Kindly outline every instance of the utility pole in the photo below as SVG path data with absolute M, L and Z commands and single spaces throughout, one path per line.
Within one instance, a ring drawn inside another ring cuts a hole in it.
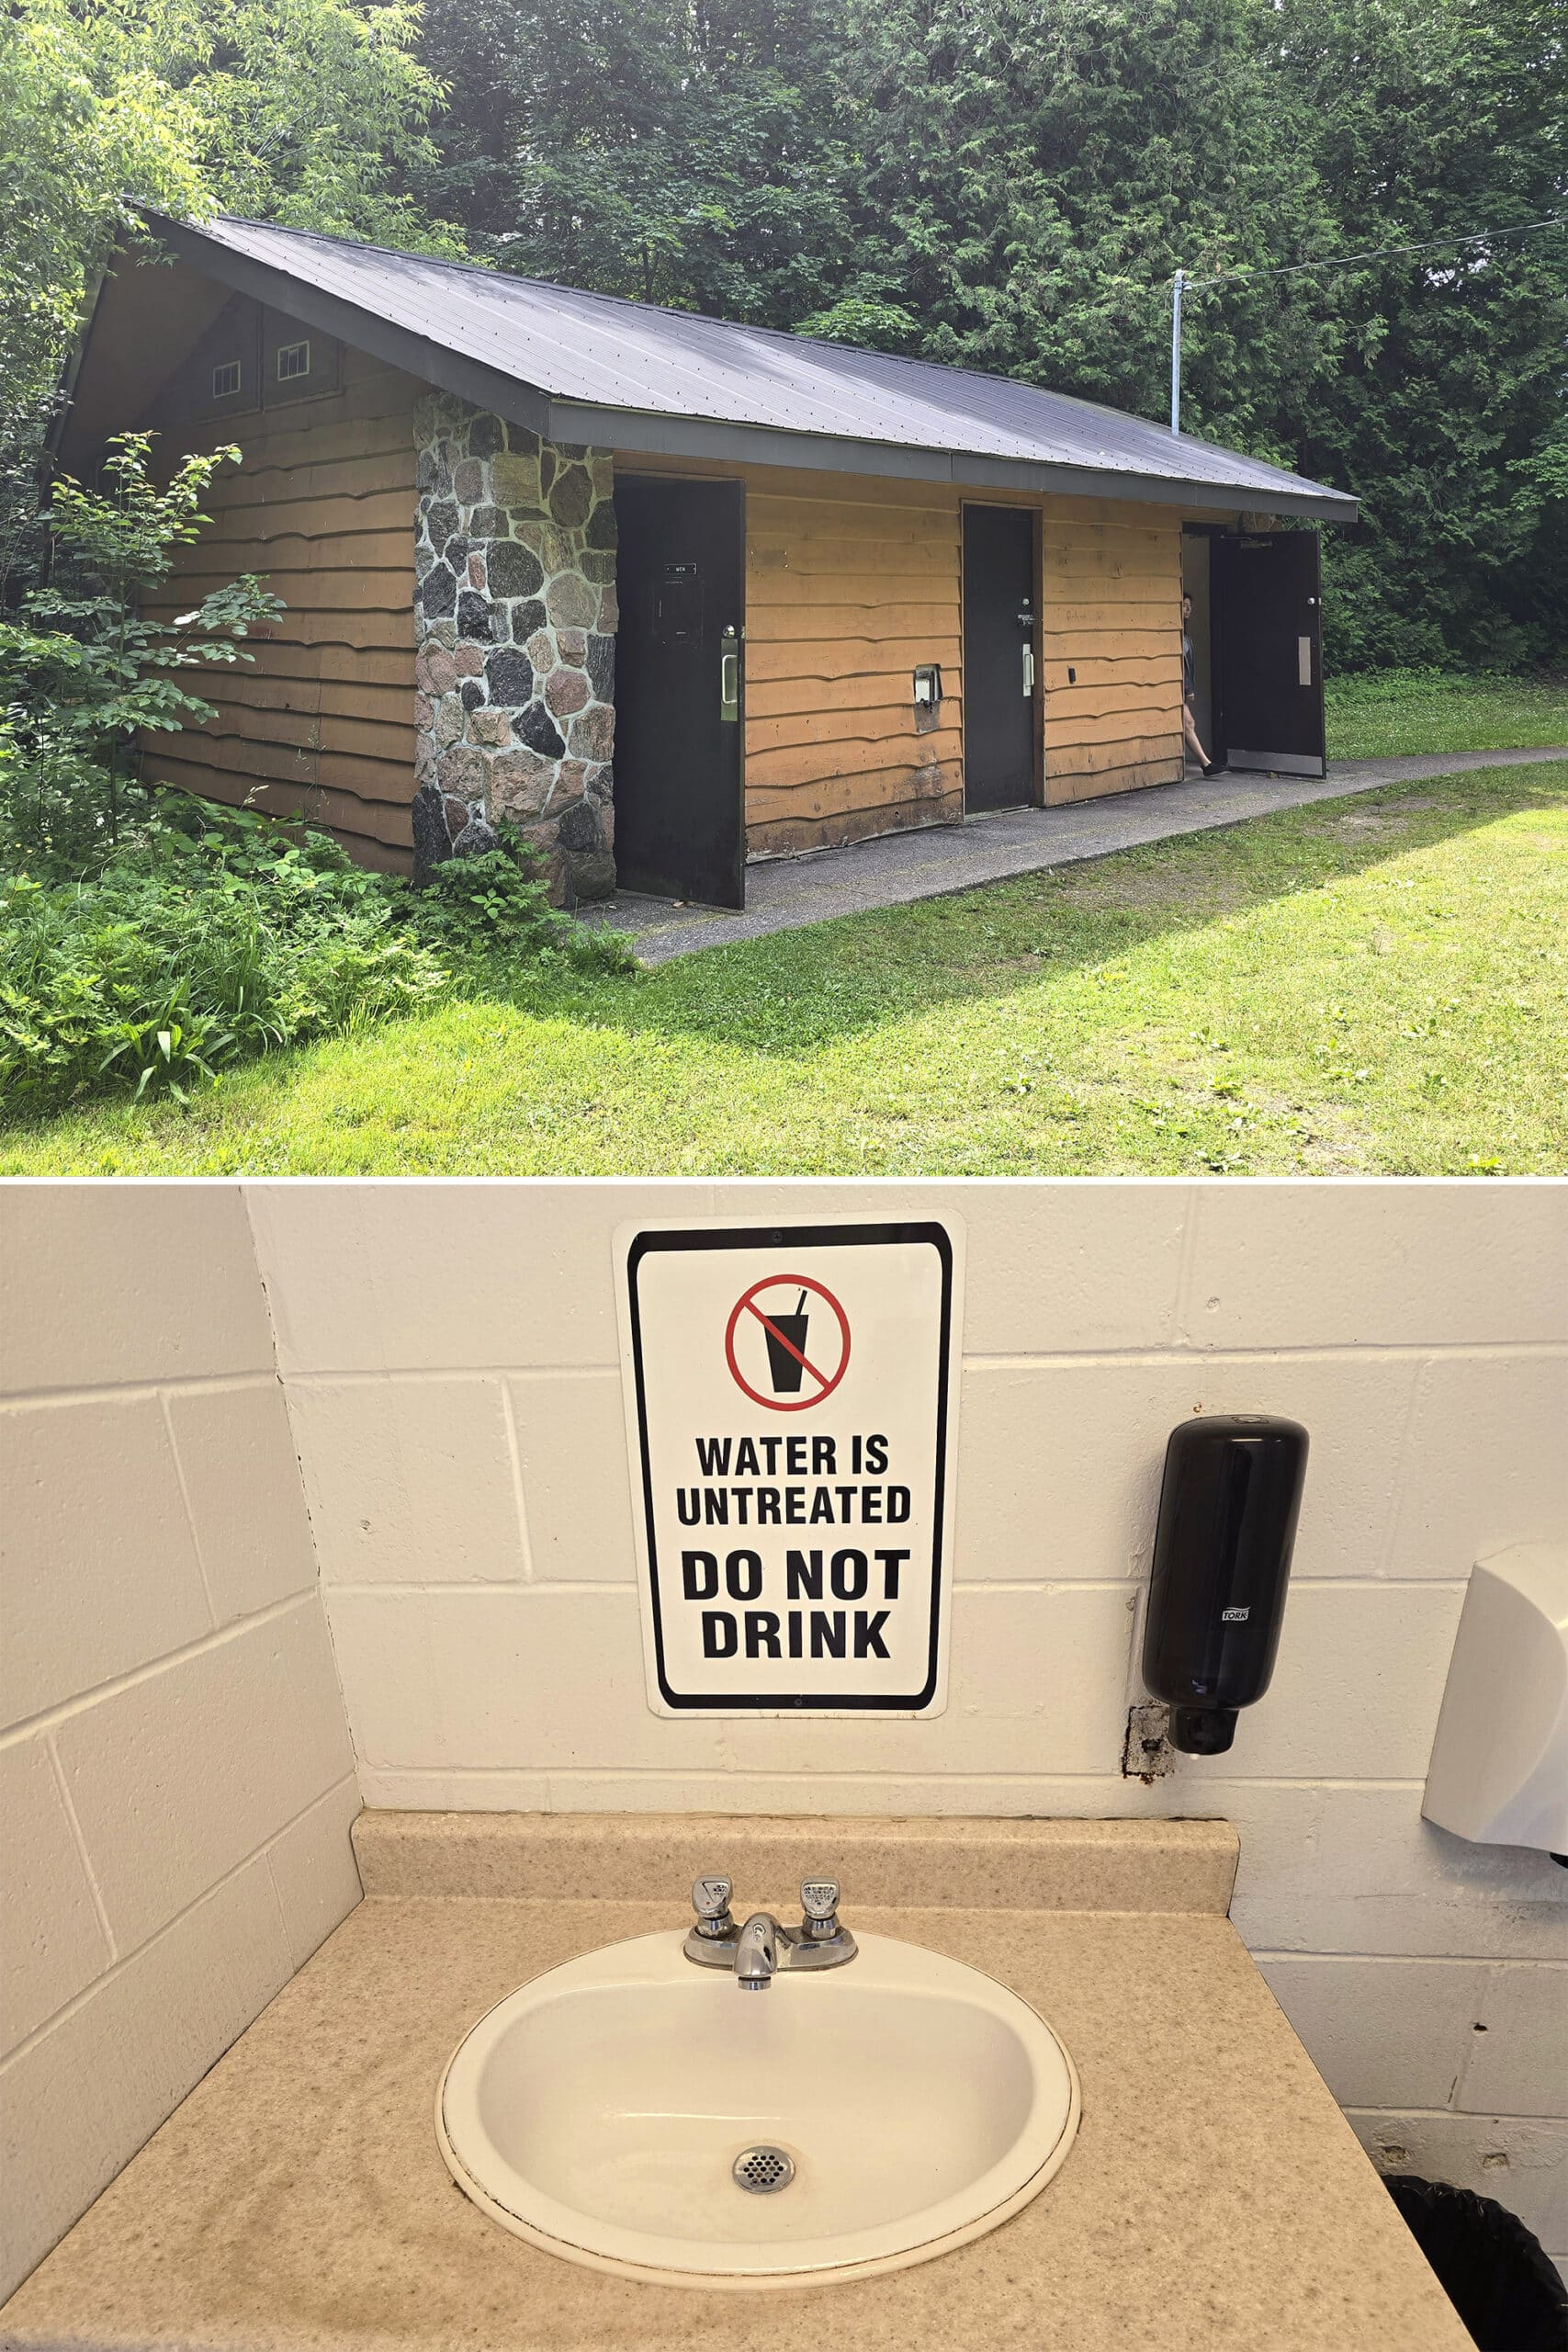
M 1172 288 L 1171 402 L 1170 409 L 1170 428 L 1174 435 L 1180 431 L 1180 386 L 1182 302 L 1185 273 L 1179 267 L 1174 274 Z

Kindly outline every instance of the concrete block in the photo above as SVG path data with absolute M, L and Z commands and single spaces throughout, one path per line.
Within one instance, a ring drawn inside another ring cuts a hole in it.
M 637 1594 L 628 1589 L 391 1594 L 337 1589 L 331 1602 L 334 1636 L 356 1748 L 372 1770 L 581 1772 L 723 1772 L 729 1804 L 750 1804 L 758 1775 L 1015 1773 L 1113 1770 L 1124 1727 L 1123 1701 L 1132 1617 L 1125 1596 L 1113 1589 L 1064 1586 L 1045 1592 L 1001 1588 L 955 1596 L 951 1701 L 944 1715 L 920 1722 L 671 1721 L 647 1707 Z M 923 1797 L 894 1807 L 921 1810 Z
M 1568 1521 L 1568 1356 L 1563 1353 L 1444 1356 L 1422 1365 L 1416 1396 L 1390 1564 L 1395 1575 L 1468 1577 L 1475 1560 L 1516 1542 L 1557 1538 Z
M 1180 1329 L 1192 1345 L 1219 1348 L 1517 1343 L 1561 1340 L 1568 1260 L 1568 1190 L 1557 1185 L 1481 1184 L 1469 1181 L 1419 1184 L 1246 1184 L 1201 1187 L 1193 1248 L 1182 1293 Z
M 1522 1963 L 1488 1969 L 1465 2067 L 1454 2105 L 1465 2112 L 1562 2118 L 1568 2114 L 1568 1958 L 1543 1964 Z
M 1067 1364 L 969 1363 L 964 1371 L 960 1407 L 955 1575 L 960 1581 L 1106 1579 L 1133 1577 L 1147 1569 L 1165 1439 L 1174 1418 L 1182 1418 L 1197 1370 L 1173 1358 L 1168 1363 L 1121 1363 L 1087 1359 Z
M 1288 1596 L 1278 1662 L 1269 1692 L 1240 1714 L 1233 1750 L 1216 1758 L 1184 1760 L 1177 1774 L 1182 1787 L 1205 1790 L 1209 1809 L 1224 1811 L 1224 1787 L 1235 1779 L 1423 1781 L 1462 1596 L 1450 1585 L 1335 1585 L 1307 1581 L 1292 1587 Z
M 6 1394 L 272 1370 L 272 1340 L 265 1296 L 239 1185 L 149 1184 L 11 1186 L 0 1244 L 0 1390 Z
M 1470 2052 L 1472 2023 L 1479 2012 L 1486 1973 L 1483 1964 L 1465 1961 L 1264 1956 L 1258 1962 L 1264 1976 L 1334 2096 L 1342 2106 L 1383 2107 L 1394 2100 L 1416 2108 L 1447 2109 Z
M 28 2049 L 0 2066 L 0 2104 L 7 2189 L 0 2229 L 0 2300 L 10 2293 L 288 1980 L 292 1967 L 265 1860 L 258 1857 L 104 1981 Z
M 687 1218 L 709 1213 L 711 1188 L 671 1183 L 601 1186 L 575 1182 L 521 1185 L 250 1185 L 247 1195 L 277 1334 L 278 1362 L 287 1380 L 301 1373 L 402 1368 L 427 1371 L 617 1364 L 619 1354 L 611 1251 L 614 1228 L 626 1217 Z
M 357 1785 L 351 1776 L 337 1784 L 276 1837 L 266 1849 L 293 1964 L 299 1969 L 360 1902 L 362 1891 L 349 1832 L 362 1807 Z
M 631 1585 L 637 1575 L 633 1505 L 620 1375 L 615 1372 L 516 1376 L 509 1384 L 520 1462 L 532 1578 L 540 1581 L 594 1581 Z
M 715 1189 L 716 1213 L 727 1216 L 920 1217 L 947 1214 L 963 1219 L 967 1242 L 965 1356 L 1130 1351 L 1168 1347 L 1175 1337 L 1178 1282 L 1192 1189 L 1178 1182 L 1132 1186 L 1089 1179 L 1064 1185 L 1011 1179 L 1004 1183 L 902 1183 L 896 1181 L 813 1185 L 807 1202 L 796 1188 L 769 1184 L 721 1184 Z
M 431 1639 L 433 1620 L 438 1620 L 437 1596 L 411 1588 L 406 1593 L 339 1583 L 324 1592 L 333 1655 L 362 1787 L 369 1788 L 368 1775 L 378 1769 L 438 1770 L 469 1762 L 467 1741 L 450 1750 L 442 1721 Z
M 107 1967 L 112 1957 L 42 1736 L 37 1736 L 0 1750 L 0 1821 L 4 1822 L 6 1898 L 0 1905 L 0 2050 L 9 2052 Z
M 320 1603 L 311 1597 L 278 1618 L 247 1628 L 62 1720 L 56 1734 L 61 1762 L 105 1911 L 122 1951 L 145 1940 L 350 1772 L 353 1762 Z
M 1351 2110 L 1347 2119 L 1380 2172 L 1404 2172 L 1445 2182 L 1496 2200 L 1514 2214 L 1550 2249 L 1568 2244 L 1568 2123 L 1439 2113 Z
M 1262 1354 L 1209 1358 L 1173 1354 L 1124 1363 L 1085 1359 L 1032 1366 L 972 1363 L 965 1371 L 960 1419 L 959 1575 L 965 1577 L 1101 1577 L 1147 1574 L 1166 1443 L 1173 1427 L 1195 1415 L 1235 1410 L 1280 1413 L 1303 1421 L 1313 1442 L 1292 1577 L 1375 1576 L 1384 1565 L 1416 1367 L 1409 1358 Z
M 299 1470 L 282 1391 L 274 1376 L 245 1385 L 175 1391 L 167 1399 L 167 1411 L 194 1531 L 216 1617 L 220 1624 L 254 1613 L 315 1586 L 316 1566 Z
M 525 1557 L 502 1385 L 496 1380 L 432 1376 L 410 1380 L 299 1380 L 289 1389 L 290 1412 L 305 1478 L 317 1555 L 324 1584 L 503 1582 L 523 1577 Z
M 1237 1778 L 1215 1792 L 1215 1800 L 1240 1831 L 1242 1853 L 1231 1917 L 1251 1950 L 1427 1956 L 1553 1957 L 1568 1950 L 1568 1874 L 1544 1854 L 1476 1845 L 1434 1827 L 1420 1817 L 1421 1783 L 1379 1785 L 1254 1783 Z M 1182 1787 L 1180 1775 L 1155 1785 L 1160 1792 Z
M 0 1448 L 6 1462 L 6 1505 L 0 1524 L 0 1581 L 5 1631 L 0 1641 L 0 1719 L 13 1724 L 178 1648 L 210 1631 L 211 1618 L 164 1421 L 155 1396 L 122 1393 L 78 1402 L 11 1408 L 0 1419 Z

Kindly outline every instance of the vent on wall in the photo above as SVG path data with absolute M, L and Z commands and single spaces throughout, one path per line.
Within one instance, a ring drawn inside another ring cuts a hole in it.
M 212 372 L 212 396 L 216 399 L 231 396 L 241 391 L 242 366 L 237 360 L 216 366 Z
M 276 377 L 279 381 L 297 379 L 308 376 L 310 372 L 310 342 L 307 340 L 279 346 L 276 356 Z

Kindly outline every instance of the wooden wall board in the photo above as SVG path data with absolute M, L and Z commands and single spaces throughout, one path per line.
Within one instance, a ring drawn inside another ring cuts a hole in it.
M 966 502 L 1036 506 L 1041 512 L 1041 667 L 1044 798 L 1060 801 L 1172 780 L 1181 775 L 1179 635 L 1180 516 L 1177 510 L 1091 497 L 998 497 L 953 487 L 744 465 L 639 458 L 621 460 L 636 470 L 743 479 L 748 493 L 746 769 L 749 842 L 753 854 L 820 846 L 930 819 L 933 806 L 952 816 L 962 778 L 963 671 L 959 588 L 961 507 Z M 911 672 L 926 660 L 942 663 L 944 691 L 939 728 L 914 733 Z
M 746 782 L 748 844 L 751 854 L 815 848 L 953 817 L 962 807 L 957 500 L 942 486 L 897 484 L 853 477 L 782 477 L 782 469 L 748 470 Z M 917 729 L 912 677 L 917 663 L 941 662 L 948 694 L 933 729 Z
M 957 823 L 963 819 L 962 776 L 954 763 L 932 772 L 929 789 L 898 801 L 879 793 L 860 805 L 849 797 L 817 806 L 809 797 L 796 796 L 787 812 L 765 823 L 765 855 L 795 854 L 820 846 L 823 829 L 829 828 L 835 842 L 840 845 L 893 832 Z
M 409 871 L 412 863 L 406 808 L 388 803 L 367 804 L 357 796 L 312 783 L 253 777 L 210 764 L 171 757 L 163 763 L 165 782 L 226 805 L 252 807 L 270 815 L 304 818 L 343 838 L 354 855 L 384 870 Z
M 1120 763 L 1115 769 L 1097 774 L 1063 774 L 1051 778 L 1051 798 L 1053 805 L 1118 794 L 1173 781 L 1168 754 L 1145 761 Z
M 1174 508 L 1133 509 L 1115 501 L 1046 500 L 1043 539 L 1042 667 L 1045 695 L 1044 752 L 1046 801 L 1054 803 L 1175 780 L 1183 773 L 1180 709 L 1180 524 Z
M 962 791 L 961 767 L 955 756 L 944 760 L 933 760 L 923 768 L 912 769 L 902 763 L 896 768 L 842 773 L 797 784 L 756 786 L 755 797 L 760 820 L 777 824 L 793 813 L 819 818 L 842 810 L 867 809 L 882 805 L 894 805 L 889 781 L 897 775 L 906 778 L 905 798 L 921 803 Z
M 374 865 L 406 869 L 410 861 L 414 738 L 413 534 L 415 508 L 413 403 L 423 388 L 415 379 L 345 347 L 337 389 L 320 397 L 179 427 L 182 450 L 239 443 L 243 462 L 216 475 L 203 502 L 212 526 L 185 551 L 150 609 L 170 616 L 241 571 L 259 572 L 286 602 L 278 621 L 249 640 L 256 660 L 200 681 L 216 718 L 178 736 L 146 739 L 143 767 L 150 775 L 227 802 L 312 817 Z

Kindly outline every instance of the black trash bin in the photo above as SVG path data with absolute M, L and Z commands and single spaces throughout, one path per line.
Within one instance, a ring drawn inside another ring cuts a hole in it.
M 1533 2234 L 1515 2215 L 1495 2201 L 1443 2183 L 1404 2175 L 1385 2177 L 1385 2184 L 1400 2213 L 1480 2352 L 1568 2352 L 1568 2289 Z

